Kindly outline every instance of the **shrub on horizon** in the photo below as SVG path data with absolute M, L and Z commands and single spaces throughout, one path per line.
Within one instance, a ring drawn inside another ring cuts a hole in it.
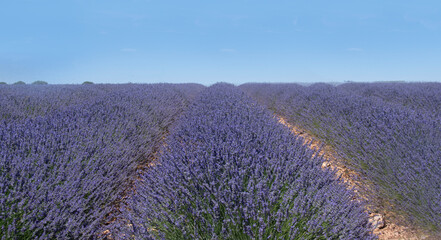
M 36 85 L 48 85 L 48 83 L 44 81 L 38 80 L 39 81 L 35 81 L 31 84 Z

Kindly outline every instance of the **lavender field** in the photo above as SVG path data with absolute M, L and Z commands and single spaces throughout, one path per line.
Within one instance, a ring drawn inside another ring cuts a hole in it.
M 374 209 L 396 223 L 413 227 L 430 236 L 436 236 L 441 230 L 441 83 L 348 83 L 335 86 L 324 84 L 305 86 L 294 84 L 245 84 L 238 86 L 219 83 L 209 87 L 193 84 L 0 85 L 0 239 L 378 239 L 374 231 L 378 226 L 370 221 L 370 213 Z M 322 166 L 328 160 L 301 137 L 279 122 L 280 117 L 318 139 L 338 154 L 342 164 L 359 175 L 357 188 L 353 188 L 332 168 Z M 361 193 L 366 199 L 356 197 Z

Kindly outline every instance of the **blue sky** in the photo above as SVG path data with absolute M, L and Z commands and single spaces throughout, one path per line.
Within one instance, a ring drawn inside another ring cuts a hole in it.
M 40 79 L 54 84 L 79 83 L 90 81 L 97 83 L 117 83 L 196 82 L 208 85 L 220 81 L 238 84 L 249 82 L 331 82 L 354 81 L 441 81 L 441 1 L 377 0 L 316 1 L 276 0 L 183 0 L 177 1 L 161 0 L 2 0 L 0 11 L 0 81 L 11 83 L 18 81 L 32 82 Z

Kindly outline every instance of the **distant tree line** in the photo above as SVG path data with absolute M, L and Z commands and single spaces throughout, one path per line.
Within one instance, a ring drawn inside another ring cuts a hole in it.
M 32 85 L 48 85 L 48 82 L 40 80 L 39 80 L 32 82 Z M 27 84 L 23 81 L 18 81 L 14 83 L 11 84 L 14 85 L 23 85 Z M 93 84 L 95 83 L 90 81 L 86 81 L 81 84 L 85 85 Z M 0 85 L 5 85 L 8 83 L 4 82 L 0 82 Z

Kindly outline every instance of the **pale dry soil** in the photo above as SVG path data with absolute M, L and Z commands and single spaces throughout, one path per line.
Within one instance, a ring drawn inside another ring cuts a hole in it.
M 441 239 L 441 236 L 431 236 L 420 229 L 416 229 L 415 227 L 408 224 L 403 224 L 398 222 L 396 217 L 392 217 L 392 214 L 385 208 L 376 204 L 370 204 L 377 201 L 371 201 L 360 189 L 370 189 L 365 182 L 359 181 L 360 177 L 358 173 L 346 167 L 344 162 L 334 150 L 329 146 L 325 145 L 311 134 L 299 127 L 289 123 L 283 118 L 279 116 L 275 116 L 280 123 L 288 127 L 292 133 L 303 138 L 310 148 L 319 151 L 318 154 L 323 156 L 325 160 L 322 165 L 322 168 L 330 168 L 336 171 L 337 177 L 340 176 L 343 181 L 348 184 L 348 187 L 355 189 L 354 201 L 363 201 L 367 204 L 366 211 L 370 217 L 369 221 L 375 226 L 374 234 L 378 236 L 380 240 L 437 240 Z

